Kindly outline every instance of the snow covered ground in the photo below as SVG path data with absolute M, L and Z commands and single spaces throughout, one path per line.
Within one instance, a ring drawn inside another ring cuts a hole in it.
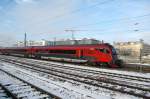
M 150 64 L 146 63 L 129 63 L 127 64 L 132 64 L 137 65 L 146 66 L 150 67 Z
M 145 73 L 130 71 L 126 71 L 111 69 L 106 69 L 108 68 L 104 69 L 106 68 L 101 68 L 95 67 L 93 68 L 92 66 L 90 67 L 78 65 L 69 64 L 65 64 L 61 63 L 48 61 L 38 60 L 32 59 L 35 61 L 41 61 L 42 62 L 55 64 L 67 66 L 80 68 L 93 70 L 100 71 L 108 72 L 113 73 L 122 74 L 136 76 L 150 78 L 150 73 Z M 144 64 L 147 65 L 149 64 Z
M 45 74 L 37 73 L 30 70 L 26 70 L 21 68 L 15 67 L 15 66 L 8 63 L 1 62 L 0 64 L 0 68 L 4 69 L 12 73 L 17 76 L 22 78 L 30 82 L 30 83 L 34 83 L 34 84 L 39 86 L 44 89 L 63 98 L 64 99 L 140 99 L 140 98 L 125 94 L 120 93 L 118 92 L 114 92 L 106 89 L 100 88 L 95 87 L 69 80 L 63 80 L 53 76 L 49 76 Z M 81 66 L 73 65 L 68 64 L 68 66 L 75 66 L 81 68 L 85 68 L 95 70 L 110 72 L 121 73 L 122 75 L 122 73 L 130 75 L 138 75 L 144 77 L 148 77 L 148 74 L 150 77 L 150 74 L 149 73 L 145 74 L 132 72 L 126 72 L 114 70 L 100 69 L 96 68 L 86 67 Z M 62 63 L 58 63 L 56 64 L 60 64 Z
M 142 73 L 140 72 L 126 71 L 119 70 L 103 68 L 93 67 L 95 68 L 91 67 L 93 66 L 89 67 L 81 65 L 77 65 L 71 64 L 67 63 L 69 64 L 65 64 L 58 62 L 47 61 L 41 60 L 30 59 L 24 58 L 15 57 L 16 59 L 20 59 L 25 60 L 23 59 L 28 60 L 38 61 L 42 62 L 55 64 L 67 66 L 80 68 L 93 70 L 100 71 L 108 72 L 120 74 L 132 75 L 133 76 L 145 77 L 150 78 L 150 73 Z M 6 57 L 14 58 L 14 56 L 3 56 Z M 141 63 L 129 63 L 132 64 L 136 64 L 140 65 Z M 150 64 L 142 64 L 143 65 L 150 66 Z

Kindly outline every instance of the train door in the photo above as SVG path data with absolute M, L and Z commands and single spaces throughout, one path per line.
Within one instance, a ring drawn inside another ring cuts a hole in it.
M 83 58 L 83 50 L 80 50 L 80 58 Z
M 78 50 L 78 57 L 81 58 L 83 57 L 83 50 Z

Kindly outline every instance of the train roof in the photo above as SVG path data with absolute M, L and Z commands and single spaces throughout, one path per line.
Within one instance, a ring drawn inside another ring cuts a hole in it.
M 0 48 L 1 49 L 22 49 L 35 48 L 63 48 L 61 47 L 66 48 L 83 48 L 96 47 L 102 47 L 103 46 L 104 47 L 109 46 L 110 47 L 114 47 L 108 43 L 103 43 L 101 44 L 91 44 L 77 45 L 60 45 L 46 46 L 34 46 L 20 47 L 10 47 Z

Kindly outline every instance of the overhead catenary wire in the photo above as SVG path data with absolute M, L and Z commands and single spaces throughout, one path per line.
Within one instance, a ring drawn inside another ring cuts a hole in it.
M 99 29 L 96 30 L 92 29 L 94 30 L 86 29 L 81 29 L 75 30 L 75 29 L 71 31 L 76 31 L 76 33 L 79 32 L 86 32 L 84 31 L 89 32 L 100 33 L 103 32 L 104 33 L 109 32 L 107 33 L 114 32 L 125 32 L 126 31 L 135 32 L 144 31 L 142 30 L 150 31 L 150 29 L 148 28 L 142 28 L 136 29 L 137 28 L 133 29 L 124 29 L 120 30 L 116 29 L 110 30 L 107 29 L 103 30 L 97 30 Z
M 106 20 L 94 23 L 89 24 L 77 25 L 76 27 L 74 26 L 70 26 L 69 28 L 69 26 L 62 31 L 66 30 L 70 30 L 81 31 L 103 31 L 108 30 L 103 28 L 99 29 L 90 29 L 92 30 L 88 29 L 82 29 L 79 27 L 86 26 L 84 27 L 89 26 L 105 23 L 110 23 L 116 21 L 120 21 L 131 20 L 132 19 L 137 20 L 134 24 L 133 22 L 133 26 L 136 26 L 142 23 L 138 22 L 138 19 L 141 18 L 150 17 L 150 13 L 145 14 L 136 16 L 123 18 L 115 19 Z M 140 30 L 134 29 L 132 30 L 137 31 L 138 31 Z
M 90 26 L 104 23 L 110 23 L 116 21 L 121 21 L 133 19 L 135 20 L 136 19 L 144 17 L 150 17 L 150 13 L 146 14 L 137 16 L 129 17 L 116 19 L 105 20 L 93 23 L 86 24 L 82 24 L 70 27 L 71 28 L 76 28 L 86 26 Z
M 69 29 L 72 28 L 70 29 L 74 28 L 72 29 L 84 26 L 90 26 L 99 24 L 104 23 L 110 23 L 115 21 L 119 21 L 126 20 L 134 19 L 134 20 L 139 18 L 144 17 L 150 16 L 150 13 L 146 14 L 137 16 L 129 17 L 114 19 L 112 19 L 100 21 L 95 23 L 83 24 L 80 25 L 80 24 L 76 26 L 69 26 Z M 73 10 L 69 12 L 65 13 L 52 17 L 52 19 L 54 19 L 57 18 L 55 19 L 59 18 L 69 15 L 82 11 L 90 8 L 96 7 L 100 5 L 106 4 L 115 0 L 107 0 L 105 1 L 96 3 L 92 5 L 90 5 L 87 7 L 80 8 L 75 10 Z M 103 31 L 101 30 L 85 30 L 87 29 L 83 30 L 79 29 L 79 31 Z M 132 30 L 137 31 L 135 29 Z
M 105 1 L 96 3 L 96 4 L 91 5 L 87 7 L 81 8 L 74 10 L 73 10 L 68 13 L 64 13 L 53 17 L 52 19 L 58 18 L 61 17 L 68 15 L 70 15 L 74 13 L 80 12 L 80 11 L 84 10 L 95 7 L 101 5 L 114 1 L 115 0 L 107 0 Z
M 81 32 L 81 31 L 86 31 L 86 32 L 99 32 L 99 31 L 104 31 L 105 32 L 105 31 L 110 31 L 110 29 L 106 29 L 107 28 L 89 29 L 89 28 L 85 28 L 84 29 L 79 26 L 79 28 L 73 28 L 72 27 L 71 28 L 70 27 L 65 29 L 71 29 L 75 31 L 78 31 L 78 32 L 80 31 Z M 126 30 L 134 31 L 134 32 L 143 31 L 143 30 L 149 30 L 149 28 L 148 29 L 145 29 L 145 28 L 139 28 L 137 29 L 137 25 L 139 27 L 140 24 L 140 27 L 141 27 L 141 22 L 138 21 L 132 23 L 132 26 L 129 27 L 134 29 L 124 29 L 122 28 L 124 30 L 126 31 Z M 128 17 L 128 18 L 120 18 L 124 20 L 133 19 L 134 18 L 146 17 L 146 16 L 150 16 L 150 14 L 145 14 L 145 15 L 136 16 L 136 17 L 130 17 L 130 18 Z M 91 25 L 95 25 L 95 24 L 91 24 Z M 116 29 L 113 29 L 113 30 L 116 30 Z M 107 21 L 108 23 L 109 21 Z M 117 28 L 116 26 L 115 28 Z M 121 21 L 121 20 L 120 20 Z M 85 25 L 86 26 L 86 25 Z M 114 26 L 113 26 L 114 27 Z M 118 29 L 117 29 L 118 30 Z M 111 31 L 112 31 L 112 30 Z
M 85 24 L 81 24 L 73 26 L 68 26 L 69 29 L 72 29 L 85 26 L 89 26 L 105 23 L 110 23 L 116 21 L 128 20 L 133 19 L 137 19 L 138 18 L 150 16 L 150 13 L 146 14 L 137 16 L 129 17 L 128 17 L 116 19 L 105 20 L 93 23 Z M 106 4 L 110 2 L 114 1 L 116 0 L 107 0 L 105 1 L 96 3 L 96 4 L 91 5 L 87 7 L 81 8 L 71 11 L 70 12 L 61 14 L 53 17 L 48 20 L 52 19 L 59 18 L 60 18 L 64 16 L 79 12 L 83 10 L 89 9 L 90 8 L 97 7 L 99 5 Z M 38 25 L 40 24 L 35 24 Z
M 92 5 L 86 6 L 88 7 L 80 8 L 76 9 L 69 12 L 60 14 L 49 18 L 49 20 L 53 20 L 66 16 L 79 12 L 87 9 L 96 7 L 100 5 L 106 4 L 115 0 L 104 0 L 106 1 L 96 3 Z M 49 22 L 50 21 L 44 20 L 41 21 Z M 36 24 L 34 25 L 38 25 L 40 24 Z

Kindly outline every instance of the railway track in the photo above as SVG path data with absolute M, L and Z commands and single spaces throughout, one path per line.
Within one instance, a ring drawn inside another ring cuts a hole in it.
M 56 66 L 49 66 L 47 63 L 48 67 L 43 64 L 39 62 L 36 63 L 32 61 L 28 60 L 29 61 L 25 60 L 24 61 L 22 60 L 8 59 L 4 58 L 6 59 L 0 59 L 3 61 L 11 63 L 22 67 L 42 72 L 52 75 L 68 79 L 76 81 L 87 84 L 99 87 L 105 88 L 110 90 L 117 91 L 122 93 L 126 93 L 132 95 L 140 97 L 147 99 L 149 99 L 150 97 L 150 86 L 135 83 L 131 83 L 117 80 L 103 77 L 98 77 L 98 78 L 91 75 L 85 75 L 82 73 L 78 73 L 78 74 L 73 71 L 72 72 L 67 70 L 63 68 L 65 66 L 61 66 L 61 69 Z
M 150 83 L 150 78 L 148 78 L 137 76 L 128 75 L 115 73 L 100 71 L 87 69 L 75 67 L 65 66 L 66 65 L 61 66 L 63 65 L 54 64 L 47 62 L 42 62 L 38 60 L 32 60 L 32 63 L 41 64 L 42 65 L 46 65 L 43 67 L 49 67 L 49 66 L 58 68 L 62 68 L 68 70 L 78 71 L 86 73 L 92 75 L 96 75 L 100 76 L 98 75 L 105 76 L 115 79 L 115 78 L 119 78 L 129 80 L 137 81 Z M 23 60 L 21 59 L 16 58 L 18 59 L 17 60 L 24 61 L 28 61 L 29 60 L 25 60 L 23 57 Z M 14 59 L 8 58 L 12 60 Z
M 65 66 L 63 64 L 63 69 L 70 70 L 79 71 L 93 75 L 102 75 L 107 76 L 113 78 L 111 77 L 115 78 L 119 78 L 132 80 L 145 82 L 150 83 L 150 78 L 141 77 L 137 76 L 128 75 L 122 74 L 113 73 L 109 72 L 99 71 L 87 69 L 75 67 Z M 58 65 L 50 63 L 46 62 L 48 63 L 43 62 L 35 61 L 37 64 L 43 64 L 41 65 L 51 66 L 59 68 L 62 68 L 62 65 L 59 65 L 57 64 Z
M 7 99 L 60 99 L 60 98 L 40 88 L 24 80 L 19 78 L 4 70 L 0 69 L 0 76 L 1 74 L 0 81 L 0 92 L 2 92 L 2 97 L 1 95 L 0 93 L 0 98 Z
M 128 75 L 115 73 L 100 71 L 87 69 L 76 67 L 72 67 L 63 65 L 63 67 L 64 69 L 78 71 L 85 72 L 92 75 L 102 75 L 107 76 L 113 78 L 119 78 L 131 80 L 145 82 L 150 83 L 150 78 L 148 78 L 137 76 Z M 62 68 L 62 65 L 58 65 L 57 63 L 57 65 L 52 63 L 46 62 L 47 61 L 43 62 L 42 62 L 38 60 L 33 60 L 35 61 L 32 60 L 33 63 L 41 64 L 47 66 L 51 66 L 59 68 Z M 17 60 L 24 61 L 28 61 L 26 60 L 28 59 L 24 58 L 13 57 L 13 58 L 17 58 Z M 8 58 L 11 59 L 12 59 L 12 58 Z
M 0 84 L 0 98 L 5 99 L 13 99 L 14 98 L 15 99 L 15 97 L 13 97 L 13 96 L 4 86 Z

